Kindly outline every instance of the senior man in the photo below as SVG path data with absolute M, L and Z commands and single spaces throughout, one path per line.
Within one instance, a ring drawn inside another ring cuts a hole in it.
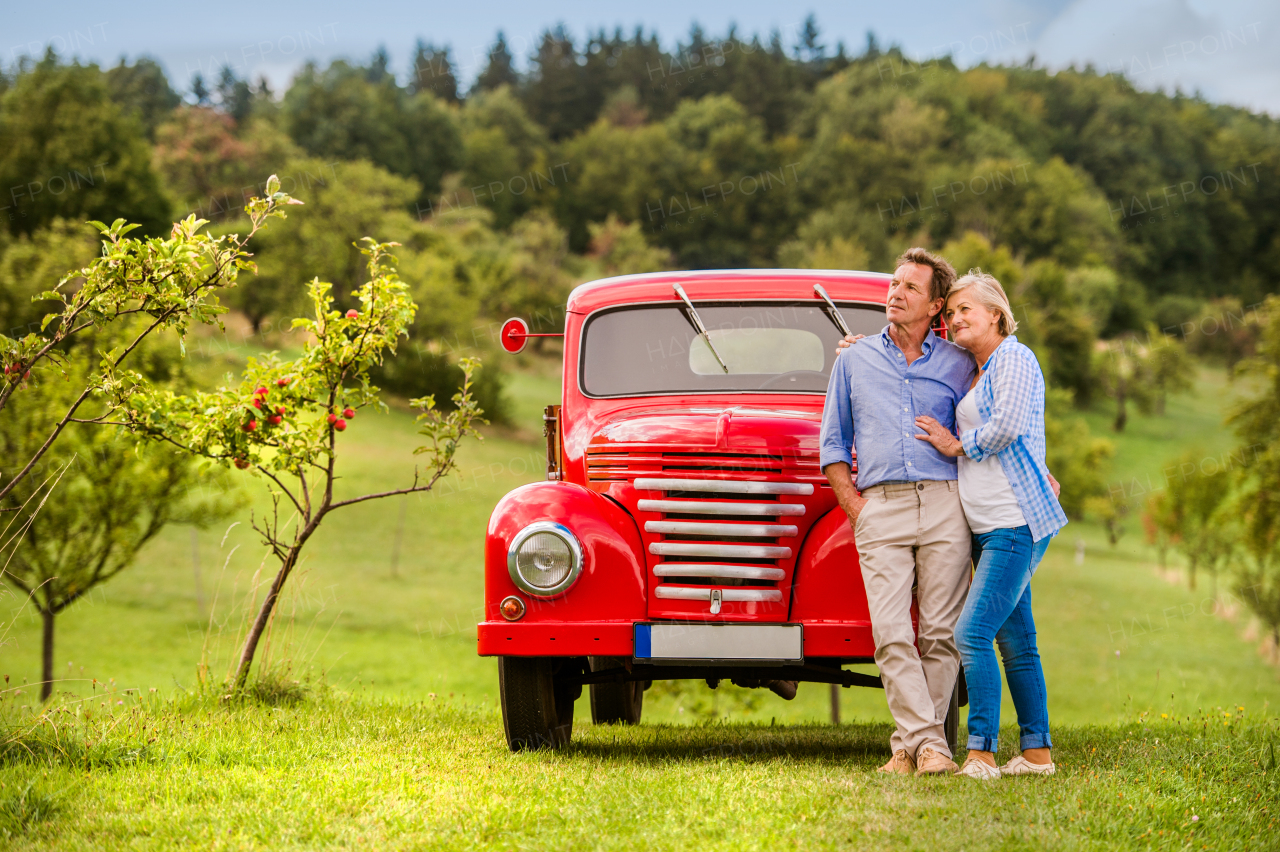
M 960 502 L 956 462 L 916 437 L 915 417 L 927 414 L 954 431 L 955 408 L 970 388 L 978 368 L 969 353 L 932 332 L 956 273 L 946 260 L 922 248 L 911 248 L 898 258 L 886 303 L 886 328 L 841 352 L 832 370 L 824 408 L 821 438 L 821 465 L 854 530 L 871 617 L 876 659 L 896 728 L 891 738 L 892 757 L 879 772 L 924 775 L 954 773 L 957 769 L 944 733 L 944 721 L 961 664 L 953 632 L 965 600 L 971 563 L 971 534 Z M 918 653 L 910 613 L 913 584 L 916 588 L 919 608 Z M 851 464 L 857 458 L 856 489 Z

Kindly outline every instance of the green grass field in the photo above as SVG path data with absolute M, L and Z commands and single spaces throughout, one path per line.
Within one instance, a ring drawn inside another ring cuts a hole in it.
M 1280 773 L 1273 755 L 1279 727 L 1234 710 L 1186 719 L 1064 728 L 1057 739 L 1058 776 L 987 781 L 885 777 L 871 771 L 884 759 L 888 725 L 851 726 L 743 724 L 643 725 L 627 729 L 585 726 L 572 746 L 557 752 L 509 754 L 494 736 L 498 715 L 488 704 L 439 697 L 420 702 L 320 697 L 296 706 L 218 705 L 214 699 L 167 701 L 114 694 L 96 696 L 12 745 L 0 773 L 0 844 L 15 849 L 567 849 L 746 850 L 788 848 L 915 850 L 1168 849 L 1275 850 Z
M 559 394 L 555 367 L 528 361 L 510 388 L 517 424 L 465 449 L 459 473 L 434 495 L 357 506 L 329 518 L 292 586 L 262 665 L 314 685 L 309 701 L 290 707 L 218 707 L 215 689 L 198 698 L 202 661 L 213 685 L 221 681 L 245 623 L 248 590 L 274 570 L 243 519 L 210 531 L 170 528 L 134 567 L 58 619 L 57 661 L 63 705 L 96 715 L 65 724 L 63 744 L 28 760 L 11 754 L 0 775 L 0 821 L 18 819 L 17 846 L 279 848 L 374 845 L 380 848 L 709 846 L 747 848 L 783 843 L 880 848 L 1089 848 L 1140 847 L 1278 848 L 1274 759 L 1280 676 L 1243 634 L 1248 616 L 1224 619 L 1206 596 L 1160 576 L 1135 517 L 1115 549 L 1092 524 L 1073 524 L 1055 541 L 1033 584 L 1039 637 L 1065 776 L 1049 783 L 999 783 L 999 790 L 879 779 L 867 771 L 886 758 L 888 713 L 878 690 L 842 690 L 842 727 L 830 728 L 828 688 L 804 684 L 792 703 L 762 691 L 660 683 L 646 695 L 645 724 L 630 730 L 592 727 L 586 695 L 577 704 L 578 743 L 566 753 L 510 756 L 502 741 L 495 662 L 475 656 L 475 622 L 481 617 L 483 532 L 491 508 L 506 490 L 541 477 L 540 411 Z M 1117 442 L 1116 479 L 1155 474 L 1188 444 L 1225 449 L 1222 376 L 1206 372 L 1194 393 L 1173 399 L 1165 418 L 1136 417 Z M 353 493 L 409 480 L 414 439 L 408 412 L 361 415 L 346 433 L 345 487 Z M 8 714 L 30 714 L 38 675 L 39 624 L 7 590 L 0 673 L 9 675 Z M 1085 540 L 1084 563 L 1075 564 L 1076 539 Z M 40 801 L 57 813 L 41 822 Z

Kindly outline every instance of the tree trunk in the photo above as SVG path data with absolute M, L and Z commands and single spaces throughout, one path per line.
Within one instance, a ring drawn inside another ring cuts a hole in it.
M 1116 417 L 1113 426 L 1113 430 L 1117 432 L 1123 431 L 1127 422 L 1126 399 L 1126 388 L 1124 379 L 1120 377 L 1117 381 L 1116 399 L 1117 401 L 1117 408 Z
M 54 657 L 54 632 L 55 614 L 51 611 L 45 610 L 41 612 L 43 624 L 42 649 L 42 677 L 40 699 L 44 701 L 48 700 L 52 692 Z
M 1196 588 L 1196 578 L 1197 560 L 1193 557 L 1189 559 L 1189 587 L 1193 592 Z
M 235 676 L 234 689 L 239 690 L 243 688 L 247 680 L 258 644 L 269 622 L 282 588 L 298 557 L 301 546 L 301 542 L 290 549 L 246 637 Z

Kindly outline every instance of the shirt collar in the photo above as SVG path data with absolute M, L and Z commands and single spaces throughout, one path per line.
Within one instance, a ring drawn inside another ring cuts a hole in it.
M 930 354 L 938 338 L 934 331 L 930 328 L 922 342 L 922 352 L 925 357 Z M 890 334 L 891 325 L 886 325 L 882 330 L 880 335 L 883 346 L 899 349 Z
M 1018 342 L 1016 336 L 1011 334 L 1004 339 L 991 354 L 986 362 L 980 369 L 984 373 L 988 371 L 999 355 L 1000 352 L 1009 344 Z

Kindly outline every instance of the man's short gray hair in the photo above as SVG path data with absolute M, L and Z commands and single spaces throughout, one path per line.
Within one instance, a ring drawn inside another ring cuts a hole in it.
M 982 272 L 980 268 L 974 268 L 954 282 L 947 293 L 947 302 L 953 296 L 964 290 L 972 290 L 977 301 L 990 311 L 997 315 L 997 331 L 1004 337 L 1011 335 L 1018 328 L 1007 296 L 998 280 L 992 275 Z

